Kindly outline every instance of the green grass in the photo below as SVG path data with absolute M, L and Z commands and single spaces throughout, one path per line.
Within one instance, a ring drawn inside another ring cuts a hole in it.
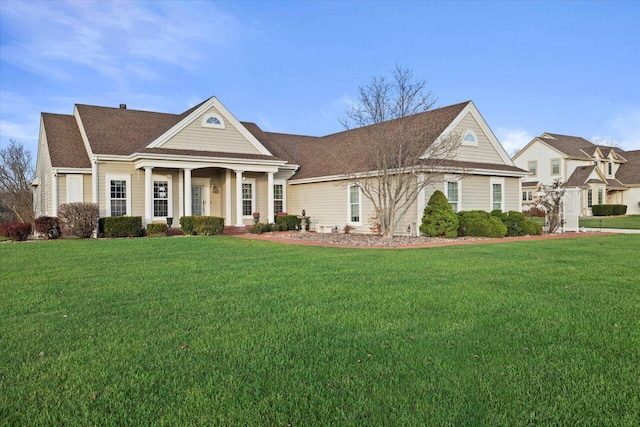
M 0 424 L 9 425 L 362 425 L 638 425 L 640 421 L 640 268 L 637 261 L 640 239 L 630 234 L 409 250 L 367 250 L 307 247 L 246 240 L 231 237 L 54 241 L 0 244 Z
M 610 217 L 597 217 L 583 218 L 579 219 L 579 227 L 596 228 L 607 228 L 630 229 L 640 229 L 640 215 L 628 215 L 630 216 Z

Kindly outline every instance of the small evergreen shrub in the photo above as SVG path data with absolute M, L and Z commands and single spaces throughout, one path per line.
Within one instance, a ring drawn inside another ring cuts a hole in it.
M 32 231 L 32 227 L 30 223 L 26 223 L 12 222 L 13 223 L 3 224 L 0 228 L 0 232 L 3 237 L 7 237 L 14 241 L 24 241 L 28 238 Z
M 167 236 L 169 232 L 169 226 L 165 223 L 152 223 L 148 224 L 147 223 L 146 234 L 149 237 L 158 237 Z
M 220 234 L 224 228 L 224 218 L 212 216 L 195 216 L 193 220 L 193 232 L 198 235 L 208 236 Z
M 424 210 L 420 230 L 423 235 L 430 237 L 437 237 L 456 238 L 458 235 L 458 226 L 459 220 L 452 208 L 443 192 L 436 190 L 430 198 Z
M 74 236 L 82 238 L 87 238 L 91 237 L 98 224 L 99 218 L 99 214 L 98 205 L 93 203 L 86 203 L 78 202 L 76 203 L 62 204 L 59 209 L 58 214 L 65 227 L 65 231 Z
M 507 233 L 507 227 L 503 224 L 501 220 L 485 211 L 479 210 L 473 210 L 471 211 L 462 211 L 457 214 L 459 220 L 458 235 L 463 236 L 488 237 L 495 238 L 504 237 Z
M 144 230 L 142 227 L 142 218 L 139 216 L 119 216 L 115 217 L 108 217 L 104 218 L 103 235 L 108 238 L 125 237 L 140 237 L 144 235 Z
M 503 212 L 499 210 L 493 210 L 490 215 L 501 220 L 503 224 L 507 227 L 507 236 L 509 236 L 540 235 L 542 230 L 542 226 L 535 222 L 526 218 L 524 214 L 516 211 Z
M 291 230 L 300 229 L 301 224 L 301 220 L 295 215 L 282 214 L 278 214 L 275 219 L 277 225 L 280 225 L 279 229 L 283 231 L 287 230 Z
M 61 231 L 59 223 L 59 219 L 56 217 L 42 216 L 35 219 L 34 223 L 36 232 L 44 235 L 46 239 L 57 239 L 60 237 Z
M 182 231 L 187 235 L 194 235 L 194 231 L 193 226 L 194 217 L 192 216 L 182 216 L 179 221 Z
M 280 228 L 277 224 L 257 223 L 252 225 L 249 229 L 249 233 L 254 234 L 262 234 L 268 232 L 276 231 Z
M 617 204 L 599 204 L 592 206 L 592 212 L 594 216 L 603 216 L 622 215 L 626 214 L 627 209 L 627 205 Z

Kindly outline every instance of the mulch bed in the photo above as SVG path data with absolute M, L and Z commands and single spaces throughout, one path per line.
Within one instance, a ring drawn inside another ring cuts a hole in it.
M 388 239 L 378 236 L 358 234 L 330 233 L 318 233 L 310 232 L 306 233 L 294 232 L 276 232 L 272 233 L 235 235 L 234 237 L 294 244 L 316 246 L 327 246 L 336 247 L 392 249 L 422 248 L 448 246 L 470 244 L 497 243 L 568 238 L 577 238 L 581 237 L 613 234 L 604 232 L 584 232 L 578 233 L 574 232 L 554 234 L 547 234 L 539 236 L 531 236 L 496 238 L 464 237 L 454 239 L 423 237 L 398 236 Z

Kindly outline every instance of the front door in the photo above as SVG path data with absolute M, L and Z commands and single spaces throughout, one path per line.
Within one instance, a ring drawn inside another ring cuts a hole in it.
M 197 215 L 203 215 L 204 211 L 204 206 L 205 202 L 204 197 L 204 185 L 192 185 L 192 215 L 196 216 Z

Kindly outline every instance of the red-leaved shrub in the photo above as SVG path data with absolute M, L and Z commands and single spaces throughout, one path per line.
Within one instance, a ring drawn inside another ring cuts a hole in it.
M 535 206 L 534 206 L 532 207 L 531 207 L 527 210 L 523 210 L 523 214 L 527 217 L 540 217 L 544 218 L 546 214 L 545 210 Z
M 2 225 L 0 231 L 3 236 L 9 238 L 14 241 L 25 241 L 31 233 L 32 227 L 30 223 L 22 223 L 15 222 L 11 223 Z
M 98 204 L 77 202 L 61 205 L 58 212 L 59 218 L 62 219 L 65 227 L 65 231 L 72 235 L 82 238 L 87 238 L 91 237 L 98 224 L 99 216 Z
M 56 239 L 60 237 L 60 228 L 59 221 L 57 217 L 42 216 L 35 219 L 34 223 L 36 231 L 44 235 L 48 239 Z

